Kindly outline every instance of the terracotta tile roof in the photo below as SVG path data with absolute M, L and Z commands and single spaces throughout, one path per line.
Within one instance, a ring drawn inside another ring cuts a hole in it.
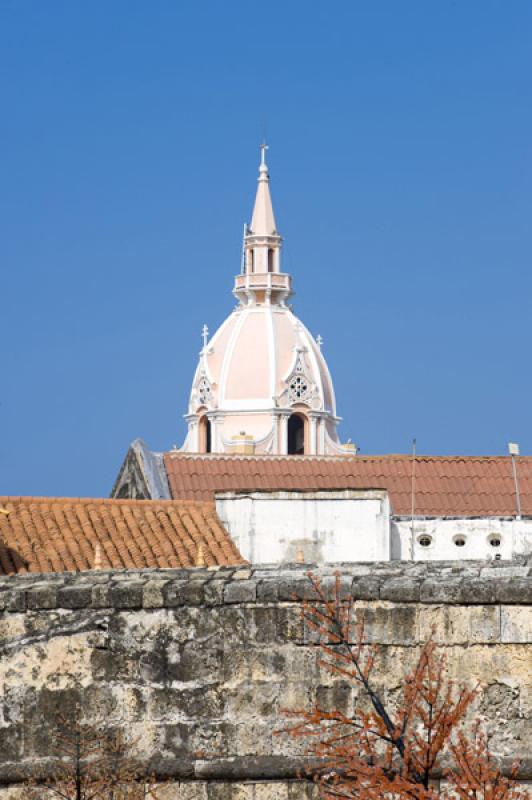
M 165 454 L 165 465 L 173 499 L 208 500 L 218 491 L 256 491 L 378 488 L 389 490 L 394 515 L 410 515 L 411 508 L 412 456 L 403 455 L 331 457 L 273 456 L 232 456 L 184 454 L 170 452 Z M 512 516 L 517 512 L 511 461 L 510 457 L 417 456 L 415 465 L 416 479 L 415 513 L 420 516 Z M 519 457 L 517 461 L 523 515 L 532 516 L 532 457 Z
M 81 571 L 95 568 L 95 559 L 101 561 L 100 568 L 189 567 L 197 565 L 199 546 L 206 566 L 245 563 L 217 516 L 213 500 L 169 501 L 10 497 L 0 497 L 0 573 Z

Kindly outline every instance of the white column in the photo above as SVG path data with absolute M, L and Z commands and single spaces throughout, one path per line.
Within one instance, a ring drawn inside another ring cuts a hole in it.
M 320 418 L 318 425 L 318 438 L 317 455 L 325 455 L 325 422 L 324 418 Z
M 272 454 L 276 455 L 280 453 L 279 440 L 279 418 L 277 414 L 273 414 L 272 421 L 273 431 L 273 435 Z
M 311 455 L 315 455 L 317 451 L 317 425 L 318 419 L 314 416 L 310 416 L 310 443 L 309 441 L 310 453 Z
M 211 452 L 215 453 L 219 451 L 218 444 L 218 430 L 217 419 L 214 417 L 209 417 L 211 428 Z
M 190 451 L 198 453 L 199 449 L 199 426 L 197 420 L 193 420 L 189 422 L 190 442 Z
M 288 445 L 287 438 L 288 420 L 288 416 L 284 415 L 280 419 L 280 440 L 279 453 L 283 455 L 287 455 Z

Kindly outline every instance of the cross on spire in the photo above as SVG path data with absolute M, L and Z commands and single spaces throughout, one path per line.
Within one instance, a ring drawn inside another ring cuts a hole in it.
M 204 349 L 206 347 L 209 333 L 208 325 L 204 324 L 202 329 L 203 345 Z
M 261 154 L 261 162 L 260 166 L 263 168 L 266 168 L 266 152 L 269 148 L 269 147 L 264 140 L 263 142 L 260 146 Z

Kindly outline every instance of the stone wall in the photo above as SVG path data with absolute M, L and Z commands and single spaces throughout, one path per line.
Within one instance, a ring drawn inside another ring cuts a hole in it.
M 353 702 L 352 689 L 319 666 L 319 651 L 310 633 L 303 628 L 297 600 L 310 592 L 305 566 L 283 568 L 166 570 L 103 572 L 0 579 L 0 683 L 2 698 L 0 721 L 0 784 L 15 784 L 31 773 L 43 777 L 52 766 L 51 735 L 57 713 L 79 704 L 86 719 L 95 724 L 125 729 L 137 757 L 160 776 L 180 783 L 180 797 L 240 796 L 265 800 L 269 797 L 296 798 L 311 790 L 296 780 L 301 762 L 301 742 L 275 733 L 282 725 L 281 709 L 305 707 L 317 700 L 348 709 Z M 367 637 L 381 644 L 377 681 L 392 695 L 433 627 L 447 657 L 449 674 L 459 681 L 479 682 L 480 692 L 476 710 L 486 721 L 494 748 L 507 761 L 522 755 L 521 778 L 532 779 L 531 736 L 532 677 L 530 663 L 532 577 L 530 567 L 525 562 L 381 563 L 338 566 L 344 590 L 352 592 L 365 614 Z M 335 567 L 315 569 L 332 586 Z

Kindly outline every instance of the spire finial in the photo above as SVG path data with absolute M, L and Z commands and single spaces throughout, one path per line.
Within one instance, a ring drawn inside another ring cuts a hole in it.
M 260 146 L 261 153 L 260 172 L 267 172 L 266 157 L 266 152 L 269 148 L 269 147 L 264 140 Z
M 204 324 L 202 330 L 203 346 L 204 348 L 207 346 L 207 342 L 209 333 L 208 325 Z

